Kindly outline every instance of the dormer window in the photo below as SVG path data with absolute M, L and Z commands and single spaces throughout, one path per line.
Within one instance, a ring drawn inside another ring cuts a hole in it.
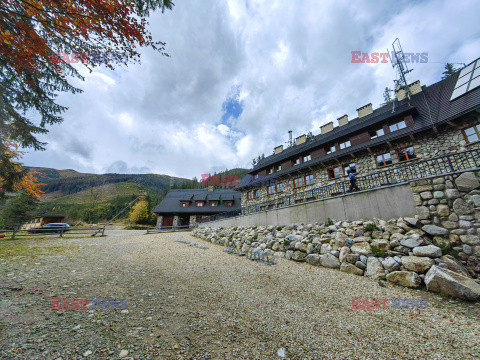
M 258 179 L 258 176 L 260 175 L 256 174 L 254 175 L 254 179 Z
M 299 158 L 298 157 L 295 161 L 294 165 L 299 165 L 301 163 L 301 159 Z
M 218 205 L 218 201 L 210 201 L 210 206 L 213 207 L 217 207 Z
M 224 201 L 224 206 L 227 207 L 232 207 L 233 205 L 233 201 Z
M 311 155 L 306 155 L 308 156 L 304 156 L 303 161 L 306 162 L 311 160 Z
M 327 151 L 327 155 L 328 154 L 332 153 L 336 151 L 336 146 L 334 145 L 335 146 L 331 146 L 329 150 Z
M 204 201 L 196 201 L 196 206 L 199 207 L 203 207 L 204 205 Z
M 282 166 L 280 165 L 277 166 L 277 171 L 281 171 L 282 170 Z
M 274 172 L 274 168 L 272 167 L 271 169 L 270 167 L 269 174 L 273 174 Z
M 181 201 L 180 206 L 183 207 L 188 207 L 189 206 L 189 202 L 185 201 Z
M 390 131 L 393 132 L 401 129 L 406 128 L 406 124 L 405 121 L 403 121 L 390 125 Z
M 375 139 L 376 138 L 384 135 L 384 131 L 383 129 L 379 129 L 377 130 L 372 133 L 370 133 L 371 139 Z
M 351 146 L 351 142 L 349 141 L 345 141 L 347 142 L 340 143 L 340 149 L 344 149 L 349 147 Z

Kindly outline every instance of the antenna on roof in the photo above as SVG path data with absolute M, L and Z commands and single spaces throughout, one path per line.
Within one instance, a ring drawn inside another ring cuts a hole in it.
M 404 90 L 409 102 L 411 98 L 410 88 L 409 90 L 406 78 L 406 75 L 414 69 L 408 69 L 407 64 L 405 60 L 405 56 L 399 40 L 397 37 L 392 44 L 393 49 L 392 56 L 392 66 L 397 72 L 397 78 L 398 79 L 394 80 L 395 86 L 395 90 L 396 92 L 402 89 Z

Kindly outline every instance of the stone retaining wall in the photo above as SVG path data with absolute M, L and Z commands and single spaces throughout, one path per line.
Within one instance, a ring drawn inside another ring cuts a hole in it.
M 341 221 L 334 224 L 298 224 L 286 226 L 267 226 L 212 228 L 205 227 L 194 229 L 193 235 L 219 245 L 235 248 L 238 253 L 245 254 L 253 249 L 264 255 L 280 257 L 299 262 L 306 262 L 312 265 L 338 269 L 343 272 L 368 277 L 382 282 L 386 280 L 394 284 L 415 288 L 424 287 L 428 290 L 468 300 L 480 300 L 480 288 L 479 271 L 468 264 L 464 266 L 445 250 L 433 244 L 434 237 L 425 230 L 430 230 L 431 224 L 423 224 L 418 218 L 399 218 L 387 220 L 375 219 L 367 221 L 361 220 L 351 222 Z M 480 239 L 478 235 L 470 235 L 470 249 L 475 256 L 480 256 Z

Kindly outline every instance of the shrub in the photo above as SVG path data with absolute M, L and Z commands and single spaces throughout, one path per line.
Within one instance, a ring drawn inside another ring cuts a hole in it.
M 290 245 L 290 241 L 286 239 L 283 241 L 283 246 L 286 247 Z
M 388 254 L 386 252 L 379 249 L 379 247 L 375 246 L 371 246 L 371 250 L 372 254 L 373 254 L 377 257 L 384 257 Z
M 277 231 L 281 231 L 282 229 L 281 225 L 280 227 L 279 225 L 276 229 Z
M 330 226 L 335 224 L 334 223 L 330 218 L 328 218 L 326 223 L 325 224 L 326 226 Z
M 370 232 L 378 231 L 379 230 L 375 223 L 371 223 L 367 224 L 364 228 L 365 228 L 365 231 Z

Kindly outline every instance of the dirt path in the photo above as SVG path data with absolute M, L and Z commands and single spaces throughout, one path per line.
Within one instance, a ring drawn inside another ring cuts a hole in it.
M 276 359 L 281 348 L 289 359 L 389 359 L 393 358 L 456 359 L 472 359 L 480 354 L 480 305 L 442 299 L 438 296 L 423 291 L 391 286 L 381 287 L 370 279 L 280 259 L 273 267 L 222 252 L 221 247 L 203 242 L 185 233 L 143 235 L 139 232 L 111 231 L 106 238 L 67 239 L 15 242 L 22 249 L 2 258 L 4 246 L 13 246 L 11 242 L 0 242 L 0 359 L 115 359 L 127 350 L 126 358 L 149 359 Z M 428 309 L 419 311 L 402 309 L 352 310 L 352 297 L 375 298 L 427 298 Z M 51 297 L 78 298 L 128 299 L 128 309 L 51 309 Z M 177 243 L 175 239 L 185 239 L 208 245 L 208 250 Z M 18 257 L 21 253 L 48 254 L 31 257 Z

